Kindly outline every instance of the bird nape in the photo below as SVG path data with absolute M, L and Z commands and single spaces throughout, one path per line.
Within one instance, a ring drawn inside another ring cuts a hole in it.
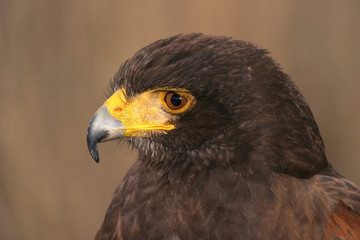
M 122 139 L 138 150 L 138 158 L 128 172 L 114 195 L 96 239 L 360 239 L 360 189 L 336 172 L 327 161 L 322 140 L 314 118 L 303 97 L 290 79 L 265 51 L 250 43 L 225 37 L 217 37 L 200 34 L 181 34 L 157 41 L 143 48 L 122 65 L 110 85 L 110 96 L 90 120 L 87 136 L 88 147 L 93 158 L 98 162 L 97 143 L 114 139 Z

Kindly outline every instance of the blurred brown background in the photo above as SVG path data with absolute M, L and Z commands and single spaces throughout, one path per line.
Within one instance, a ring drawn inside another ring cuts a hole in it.
M 360 185 L 360 106 L 360 2 L 331 0 L 311 1 L 289 1 L 227 0 L 223 1 L 171 0 L 138 1 L 50 0 L 0 0 L 0 235 L 0 239 L 92 239 L 101 223 L 113 192 L 137 154 L 125 146 L 112 143 L 100 145 L 101 163 L 97 164 L 91 159 L 86 146 L 86 131 L 91 115 L 103 102 L 104 90 L 122 62 L 131 56 L 140 48 L 155 40 L 179 33 L 200 32 L 215 35 L 225 35 L 253 42 L 271 51 L 273 56 L 298 85 L 311 107 L 317 120 L 326 145 L 328 158 L 340 172 Z

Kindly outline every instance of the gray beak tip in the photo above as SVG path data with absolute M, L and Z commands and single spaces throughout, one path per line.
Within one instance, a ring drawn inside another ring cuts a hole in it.
M 96 143 L 91 143 L 89 144 L 88 142 L 88 145 L 89 151 L 93 159 L 94 159 L 96 163 L 99 163 L 99 157 L 97 145 Z
M 97 143 L 106 141 L 117 138 L 122 136 L 124 132 L 124 125 L 120 121 L 115 118 L 111 116 L 105 104 L 98 109 L 98 110 L 93 116 L 90 121 L 87 132 L 87 143 L 89 151 L 93 159 L 98 163 L 99 161 L 99 155 L 97 145 Z
M 99 142 L 98 138 L 99 139 L 98 135 L 94 134 L 90 131 L 90 127 L 89 126 L 87 137 L 87 143 L 89 151 L 93 159 L 98 163 L 99 163 L 99 156 L 97 144 Z
M 93 159 L 98 163 L 99 163 L 99 156 L 97 144 L 98 143 L 107 136 L 107 131 L 100 129 L 100 130 L 95 127 L 97 125 L 96 123 L 94 127 L 94 122 L 97 120 L 96 115 L 94 115 L 89 124 L 87 132 L 87 143 L 89 151 Z

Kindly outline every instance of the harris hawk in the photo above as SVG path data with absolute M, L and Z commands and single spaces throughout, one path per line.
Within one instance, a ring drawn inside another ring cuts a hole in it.
M 261 49 L 248 42 L 194 33 L 177 35 L 157 41 L 143 48 L 122 65 L 110 85 L 109 97 L 92 118 L 88 128 L 87 141 L 90 152 L 95 161 L 99 161 L 97 143 L 115 139 L 122 139 L 138 150 L 138 158 L 126 175 L 114 195 L 96 239 L 258 239 L 360 239 L 360 189 L 335 171 L 327 160 L 319 130 L 310 109 L 294 84 L 268 54 L 266 50 Z

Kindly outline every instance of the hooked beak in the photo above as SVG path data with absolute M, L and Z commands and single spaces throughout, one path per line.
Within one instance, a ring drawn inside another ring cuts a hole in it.
M 98 152 L 97 143 L 103 142 L 117 138 L 123 136 L 125 131 L 124 126 L 121 121 L 117 119 L 110 114 L 106 105 L 104 104 L 98 109 L 91 119 L 88 127 L 87 134 L 87 142 L 88 148 L 93 159 L 98 163 L 99 161 L 99 156 Z
M 164 110 L 164 97 L 166 93 L 165 91 L 150 90 L 132 97 L 131 99 L 127 99 L 125 89 L 119 89 L 109 98 L 105 102 L 97 111 L 93 116 L 90 121 L 87 132 L 87 142 L 90 153 L 93 159 L 97 162 L 99 162 L 99 157 L 97 143 L 106 141 L 122 137 L 148 137 L 149 132 L 161 132 L 173 130 L 175 126 L 168 121 L 174 118 L 174 116 Z

